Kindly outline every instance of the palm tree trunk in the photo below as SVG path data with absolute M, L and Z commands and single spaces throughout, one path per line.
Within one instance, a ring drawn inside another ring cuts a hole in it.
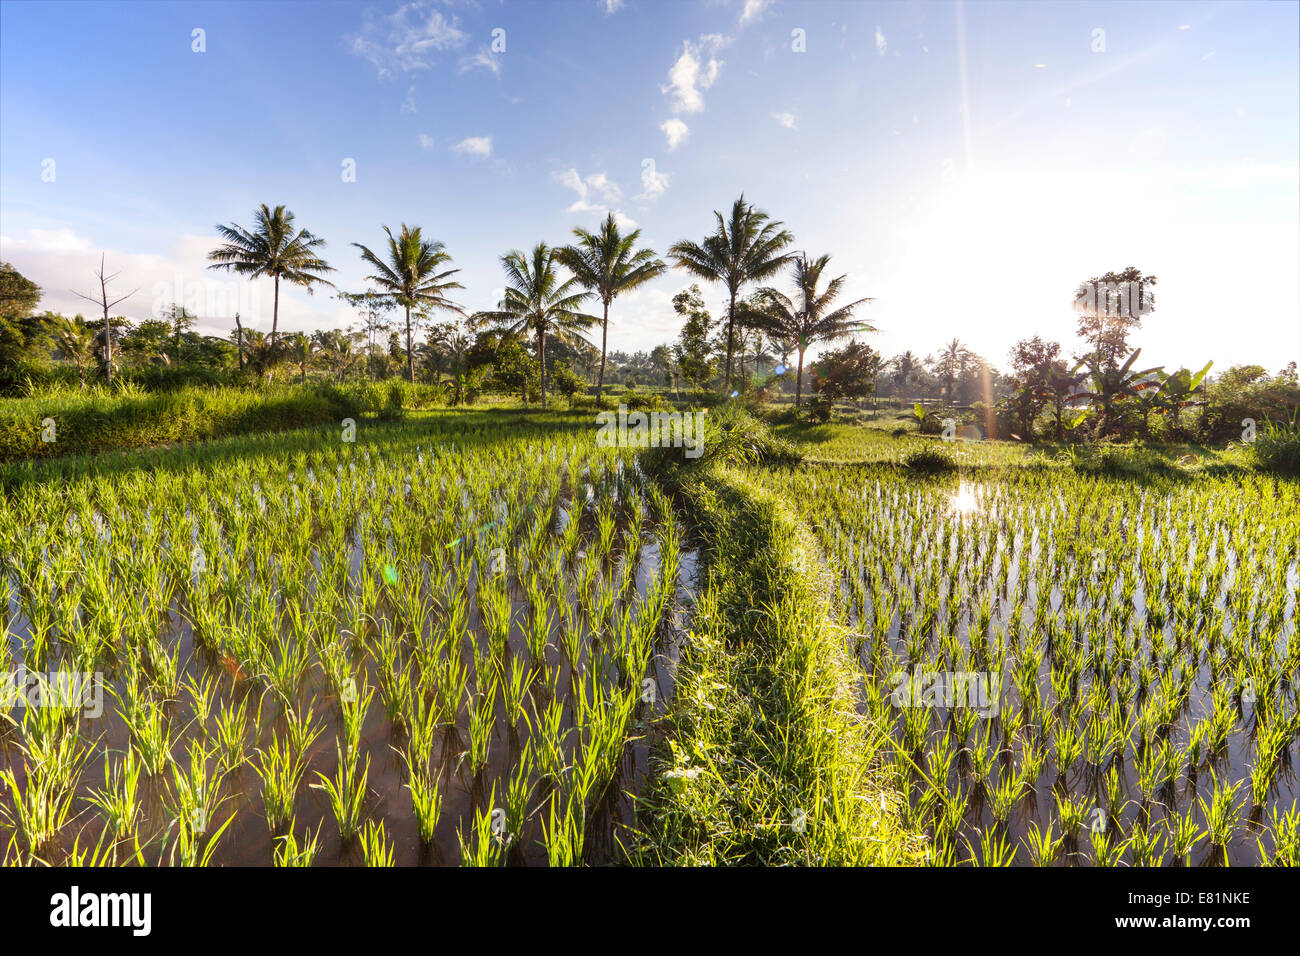
M 796 385 L 796 410 L 801 406 L 801 394 L 802 372 L 804 361 L 804 349 L 800 348 L 798 352 L 798 363 Z
M 608 329 L 609 302 L 604 300 L 604 314 L 602 330 L 602 349 L 596 401 L 599 408 L 603 390 L 603 382 L 606 366 L 607 333 Z
M 734 315 L 736 295 L 736 291 L 734 288 L 730 290 L 730 298 L 728 316 L 727 352 L 726 365 L 726 384 L 727 388 L 731 388 L 732 380 L 731 375 L 732 369 L 733 334 L 734 328 Z
M 244 372 L 245 361 L 242 338 L 242 326 L 240 320 L 240 315 L 237 311 L 235 319 L 237 334 L 237 352 L 239 371 Z
M 412 336 L 410 314 L 410 306 L 408 303 L 405 308 L 406 324 L 406 341 L 408 381 L 413 384 L 414 380 L 413 363 Z
M 271 343 L 273 348 L 277 340 L 278 320 L 278 305 L 280 278 L 278 272 L 274 278 L 273 326 L 271 336 Z
M 539 357 L 541 368 L 541 400 L 542 408 L 545 409 L 547 401 L 546 389 L 547 381 L 547 374 L 545 358 L 545 337 L 544 332 L 539 331 Z

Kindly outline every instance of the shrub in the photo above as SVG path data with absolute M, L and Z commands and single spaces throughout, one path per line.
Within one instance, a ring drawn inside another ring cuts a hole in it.
M 903 465 L 912 470 L 922 472 L 934 472 L 952 469 L 956 467 L 956 460 L 948 451 L 939 446 L 931 444 L 913 450 L 907 453 L 903 460 Z
M 1300 419 L 1280 425 L 1268 422 L 1257 432 L 1254 442 L 1249 445 L 1249 456 L 1257 469 L 1292 475 L 1300 475 Z

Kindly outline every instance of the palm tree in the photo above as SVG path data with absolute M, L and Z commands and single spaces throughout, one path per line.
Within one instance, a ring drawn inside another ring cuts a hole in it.
M 893 358 L 890 363 L 894 366 L 894 376 L 897 386 L 900 390 L 905 389 L 908 382 L 915 373 L 920 365 L 920 360 L 909 350 Z M 898 398 L 905 398 L 901 394 Z
M 573 276 L 561 283 L 556 269 L 558 252 L 541 241 L 533 249 L 530 257 L 517 249 L 509 252 L 500 259 L 508 279 L 508 287 L 496 310 L 477 313 L 473 319 L 495 322 L 502 331 L 517 334 L 531 332 L 536 335 L 541 374 L 542 406 L 546 408 L 546 382 L 545 342 L 548 336 L 571 345 L 582 341 L 581 331 L 595 325 L 599 320 L 594 316 L 579 312 L 578 307 L 594 293 L 578 290 L 579 280 Z
M 717 229 L 699 244 L 684 240 L 673 245 L 669 251 L 677 266 L 701 278 L 726 284 L 729 295 L 727 339 L 726 381 L 730 387 L 737 294 L 744 284 L 773 276 L 791 257 L 781 252 L 794 241 L 792 233 L 782 227 L 783 223 L 771 220 L 768 214 L 747 203 L 742 196 L 734 203 L 729 221 L 716 211 Z
M 249 331 L 244 333 L 245 351 L 247 366 L 253 374 L 269 381 L 273 370 L 282 357 L 282 347 L 275 344 L 261 331 Z
M 317 333 L 318 345 L 326 362 L 336 374 L 340 383 L 345 381 L 347 373 L 357 366 L 365 355 L 361 350 L 365 337 L 364 333 L 347 330 L 329 329 Z
M 969 349 L 956 338 L 943 347 L 936 363 L 936 370 L 945 383 L 946 396 L 949 403 L 953 403 L 956 383 L 965 370 L 966 365 L 971 356 Z
M 217 231 L 228 242 L 208 254 L 211 269 L 222 269 L 252 278 L 270 276 L 274 278 L 273 320 L 270 341 L 272 347 L 276 344 L 278 333 L 278 304 L 281 279 L 305 288 L 310 295 L 314 283 L 332 284 L 317 273 L 336 271 L 318 256 L 317 252 L 326 242 L 304 229 L 294 232 L 294 214 L 281 204 L 272 210 L 263 204 L 254 212 L 255 228 L 251 233 L 237 224 L 217 225 Z
M 395 237 L 387 226 L 383 227 L 388 239 L 388 261 L 384 262 L 363 244 L 353 243 L 362 252 L 362 259 L 377 270 L 376 274 L 365 277 L 383 289 L 381 293 L 405 308 L 408 381 L 414 382 L 414 361 L 412 343 L 411 311 L 414 306 L 424 312 L 433 309 L 442 309 L 463 316 L 463 308 L 446 297 L 447 291 L 464 288 L 461 284 L 448 279 L 459 269 L 438 271 L 452 260 L 441 241 L 427 241 L 422 238 L 420 227 L 409 228 L 403 222 L 399 236 Z
M 305 384 L 307 368 L 316 356 L 315 341 L 305 333 L 300 331 L 286 339 L 285 346 L 287 356 L 300 370 L 300 383 Z
M 862 298 L 828 311 L 840 293 L 847 276 L 843 275 L 830 280 L 821 292 L 817 288 L 829 261 L 829 254 L 810 261 L 806 253 L 794 259 L 795 298 L 791 298 L 773 288 L 763 286 L 758 293 L 758 308 L 743 312 L 743 324 L 793 343 L 798 353 L 798 367 L 796 381 L 796 409 L 801 405 L 802 376 L 805 352 L 814 343 L 834 340 L 857 331 L 870 332 L 876 330 L 867 323 L 853 320 L 854 311 L 861 305 L 874 300 Z
M 95 333 L 87 327 L 83 319 L 79 315 L 74 320 L 60 315 L 55 328 L 55 337 L 58 350 L 63 357 L 72 362 L 77 371 L 81 388 L 85 388 L 85 370 L 94 363 Z
M 601 360 L 596 397 L 598 404 L 602 393 L 606 363 L 607 339 L 610 304 L 620 294 L 643 284 L 667 271 L 667 265 L 657 258 L 651 249 L 634 250 L 640 235 L 639 228 L 623 237 L 611 211 L 596 234 L 581 228 L 572 230 L 579 242 L 555 250 L 556 259 L 571 271 L 579 284 L 591 291 L 601 300 L 603 307 Z

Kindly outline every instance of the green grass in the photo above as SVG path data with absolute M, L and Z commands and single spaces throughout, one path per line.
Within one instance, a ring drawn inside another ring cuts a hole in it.
M 834 865 L 910 863 L 923 859 L 923 838 L 900 822 L 901 793 L 892 785 L 892 767 L 881 761 L 882 726 L 858 719 L 854 711 L 855 670 L 839 631 L 828 618 L 826 588 L 811 539 L 792 513 L 774 496 L 756 487 L 723 455 L 714 455 L 697 468 L 661 469 L 682 498 L 705 545 L 708 577 L 695 606 L 691 634 L 678 666 L 676 692 L 655 757 L 655 770 L 641 810 L 644 835 L 636 850 L 640 862 L 679 865 Z M 732 460 L 746 458 L 745 449 L 733 449 Z

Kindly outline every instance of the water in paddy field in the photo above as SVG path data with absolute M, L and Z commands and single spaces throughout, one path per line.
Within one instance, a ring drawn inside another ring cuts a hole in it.
M 443 801 L 434 841 L 423 845 L 407 788 L 406 733 L 392 725 L 380 694 L 381 668 L 374 650 L 379 634 L 370 632 L 362 650 L 344 639 L 339 621 L 340 640 L 360 687 L 376 690 L 361 730 L 358 770 L 369 764 L 364 819 L 382 821 L 399 865 L 460 863 L 462 837 L 468 842 L 474 817 L 500 807 L 523 752 L 537 741 L 533 723 L 552 698 L 544 681 L 531 682 L 523 703 L 524 716 L 511 726 L 501 691 L 495 699 L 486 764 L 472 774 L 464 757 L 471 739 L 470 707 L 462 700 L 453 725 L 438 732 L 430 758 Z M 652 740 L 651 720 L 663 712 L 674 690 L 674 672 L 697 571 L 698 549 L 683 545 L 668 615 L 658 624 L 653 656 L 644 675 L 620 675 L 614 663 L 592 651 L 612 634 L 592 632 L 591 615 L 580 606 L 578 580 L 583 558 L 597 535 L 595 505 L 602 496 L 618 498 L 617 486 L 577 482 L 564 497 L 548 533 L 561 536 L 576 514 L 580 526 L 579 554 L 562 567 L 554 588 L 567 599 L 562 603 L 549 593 L 548 641 L 542 665 L 556 673 L 564 752 L 571 758 L 578 741 L 571 690 L 591 665 L 601 668 L 596 681 L 607 690 L 623 679 L 649 682 L 633 717 L 632 738 L 624 747 L 617 773 L 587 817 L 584 858 L 592 864 L 620 859 L 620 845 L 632 842 L 626 828 L 634 822 L 631 796 L 645 779 Z M 172 754 L 178 764 L 188 765 L 187 743 L 213 737 L 213 719 L 226 706 L 247 705 L 246 761 L 224 778 L 216 821 L 234 818 L 216 845 L 213 864 L 266 865 L 272 861 L 272 842 L 262 804 L 262 782 L 252 762 L 255 752 L 289 731 L 286 701 L 228 657 L 217 656 L 195 642 L 188 611 L 178 599 L 159 616 L 159 644 L 176 659 L 182 682 L 211 680 L 215 690 L 206 722 L 187 691 L 163 707 L 172 731 Z M 294 833 L 301 845 L 305 835 L 320 834 L 316 865 L 361 863 L 359 841 L 342 842 L 325 792 L 311 786 L 336 775 L 336 743 L 343 726 L 334 688 L 313 659 L 298 685 L 291 706 L 300 716 L 310 711 L 323 731 L 306 750 L 306 771 L 294 805 Z M 60 831 L 65 854 L 79 833 L 83 848 L 96 842 L 103 824 L 88 800 L 92 790 L 105 788 L 105 760 L 118 764 L 132 733 L 117 708 L 128 686 L 121 672 L 109 674 L 102 718 L 83 721 L 82 735 L 91 741 L 90 756 L 81 773 L 71 822 Z M 638 541 L 631 541 L 618 529 L 609 560 L 598 567 L 596 582 L 613 581 L 617 589 L 614 614 L 630 608 L 632 622 L 663 565 L 653 517 L 647 516 Z M 170 767 L 156 778 L 145 777 L 141 787 L 142 837 L 149 862 L 166 861 L 172 772 Z M 502 670 L 531 663 L 525 626 L 531 605 L 523 584 L 527 564 L 515 568 L 513 554 L 504 570 L 511 620 Z M 551 784 L 541 779 L 535 765 L 523 831 L 512 836 L 507 863 L 546 864 L 539 813 L 551 792 Z M 460 649 L 470 691 L 477 686 L 477 661 L 485 658 L 487 625 L 478 602 L 477 567 L 465 586 L 465 632 Z M 10 660 L 21 660 L 34 641 L 30 623 L 20 604 L 16 581 L 10 581 L 7 628 Z M 13 769 L 20 789 L 26 786 L 21 732 L 12 725 L 0 728 L 0 770 Z M 382 569 L 390 585 L 406 587 L 412 574 L 426 602 L 444 597 L 443 582 L 430 580 L 428 564 L 403 576 L 394 568 Z M 349 545 L 349 587 L 358 585 L 370 557 L 356 532 Z M 577 661 L 565 651 L 565 631 L 576 626 Z M 285 647 L 297 646 L 288 615 L 281 619 Z M 46 671 L 58 668 L 61 648 L 55 641 Z M 474 525 L 454 547 L 473 549 Z M 421 641 L 444 622 L 432 614 Z M 381 597 L 380 608 L 393 620 L 393 602 Z M 8 716 L 21 727 L 23 711 L 14 707 Z M 245 586 L 256 590 L 258 581 L 250 568 Z M 312 569 L 320 569 L 319 554 L 313 550 Z M 545 581 L 550 567 L 537 569 Z
M 1162 590 L 1180 570 L 1223 563 L 1225 574 L 1192 581 L 1191 621 L 1180 621 L 1170 598 L 1159 627 L 1153 626 L 1140 552 L 1096 555 L 1090 548 L 1108 529 L 1082 521 L 1074 559 L 1084 565 L 1077 584 L 1062 567 L 1042 579 L 1037 573 L 1055 553 L 1047 522 L 1034 522 L 1013 489 L 959 479 L 924 493 L 913 488 L 863 491 L 855 525 L 821 527 L 823 543 L 841 568 L 841 598 L 854 631 L 867 694 L 883 696 L 894 721 L 894 739 L 919 767 L 911 774 L 913 807 L 929 807 L 937 801 L 921 770 L 961 809 L 957 832 L 958 860 L 980 852 L 986 834 L 1017 849 L 1015 863 L 1028 864 L 1027 840 L 1051 824 L 1061 836 L 1059 799 L 1075 801 L 1086 821 L 1076 841 L 1066 843 L 1056 865 L 1095 862 L 1088 821 L 1101 822 L 1117 843 L 1139 831 L 1171 828 L 1186 816 L 1204 831 L 1216 783 L 1236 783 L 1237 828 L 1223 849 L 1202 838 L 1186 861 L 1191 865 L 1255 865 L 1273 847 L 1272 813 L 1299 805 L 1297 694 L 1288 679 L 1271 694 L 1289 734 L 1260 808 L 1250 794 L 1261 720 L 1253 690 L 1230 694 L 1233 724 L 1220 751 L 1193 761 L 1185 756 L 1196 726 L 1212 720 L 1217 682 L 1230 681 L 1235 659 L 1220 641 L 1212 659 L 1203 636 L 1210 617 L 1221 614 L 1242 631 L 1249 660 L 1279 662 L 1296 651 L 1296 610 L 1300 592 L 1300 564 L 1293 555 L 1257 552 L 1258 541 L 1240 539 L 1209 514 L 1180 529 L 1168 521 L 1170 501 L 1153 496 L 1121 517 L 1124 541 L 1147 541 L 1160 560 L 1155 585 Z M 1099 681 L 1108 701 L 1115 701 L 1115 683 L 1155 660 L 1153 683 L 1134 691 L 1114 754 L 1058 754 L 1059 721 L 1044 736 L 1041 770 L 1025 770 L 1031 722 L 1061 708 L 1061 695 L 1087 705 L 1070 725 L 1087 730 L 1092 688 Z M 918 707 L 897 706 L 891 697 L 897 672 L 989 673 L 1001 650 L 1006 657 L 992 691 L 997 713 L 981 714 L 968 697 Z M 1161 692 L 1161 678 L 1187 672 L 1187 696 L 1171 725 L 1156 731 L 1153 750 L 1175 764 L 1167 782 L 1143 788 L 1141 769 L 1157 762 L 1140 744 L 1136 715 Z M 1259 558 L 1274 562 L 1268 579 L 1281 582 L 1286 597 L 1276 613 L 1261 601 L 1242 607 L 1236 595 L 1238 566 Z M 1047 707 L 1026 706 L 1013 662 L 1029 651 L 1023 635 L 1042 634 L 1043 654 L 1031 683 Z M 1070 611 L 1099 614 L 1078 642 L 1069 626 L 1052 635 L 1050 621 L 1063 622 Z M 1077 678 L 1061 682 L 1078 643 L 1082 656 Z M 884 583 L 879 617 L 870 578 L 877 572 Z M 1019 795 L 995 792 L 1018 778 L 1025 783 Z M 942 652 L 942 636 L 955 635 L 956 655 Z M 1110 661 L 1106 678 L 1093 674 L 1094 661 Z M 954 756 L 947 768 L 930 760 L 945 750 Z M 1043 515 L 1062 512 L 1066 505 L 1049 501 Z M 1004 555 L 1009 558 L 1005 584 L 999 573 Z M 1174 861 L 1168 844 L 1156 860 Z M 937 601 L 924 597 L 938 579 Z M 925 740 L 916 753 L 908 742 Z M 1133 648 L 1118 659 L 1125 641 Z

